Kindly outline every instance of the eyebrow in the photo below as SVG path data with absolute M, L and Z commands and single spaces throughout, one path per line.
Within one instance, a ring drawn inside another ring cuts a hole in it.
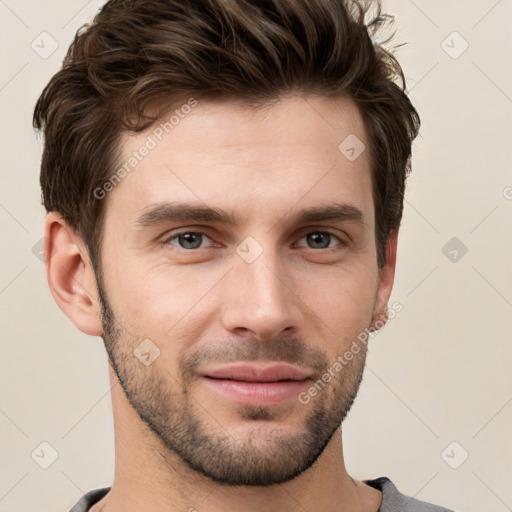
M 246 218 L 231 210 L 209 207 L 201 204 L 172 202 L 164 202 L 148 205 L 134 223 L 136 227 L 145 228 L 172 221 L 184 221 L 188 220 L 210 222 L 218 222 L 233 226 L 239 226 Z M 363 212 L 356 206 L 346 203 L 331 203 L 327 205 L 306 207 L 295 211 L 291 211 L 278 221 L 279 223 L 286 218 L 290 222 L 294 222 L 298 224 L 312 222 L 320 222 L 329 220 L 344 221 L 352 223 L 364 228 L 368 227 Z

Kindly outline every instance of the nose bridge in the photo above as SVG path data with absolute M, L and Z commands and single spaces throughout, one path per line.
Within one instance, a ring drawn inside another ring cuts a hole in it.
M 285 303 L 286 287 L 280 274 L 280 266 L 274 251 L 267 249 L 253 262 L 249 263 L 244 261 L 239 264 L 240 270 L 247 282 L 247 290 L 249 294 L 254 293 L 254 303 L 261 306 L 274 304 L 274 308 Z
M 228 293 L 228 299 L 225 305 L 225 327 L 231 329 L 244 328 L 252 331 L 254 336 L 262 338 L 276 336 L 284 329 L 296 326 L 299 317 L 297 308 L 291 288 L 283 271 L 283 266 L 278 253 L 269 243 L 257 242 L 253 239 L 245 240 L 238 247 Z

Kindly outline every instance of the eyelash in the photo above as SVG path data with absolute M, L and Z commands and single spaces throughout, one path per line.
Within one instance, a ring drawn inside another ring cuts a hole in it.
M 338 235 L 333 232 L 329 230 L 324 229 L 322 230 L 314 230 L 303 233 L 300 240 L 309 234 L 327 234 L 335 238 L 340 244 L 333 247 L 329 247 L 322 249 L 317 249 L 309 248 L 316 251 L 327 251 L 346 244 Z M 171 236 L 167 236 L 162 242 L 163 245 L 168 245 L 173 240 L 183 235 L 188 234 L 192 234 L 201 235 L 211 239 L 206 232 L 200 231 L 196 231 L 189 230 L 175 233 L 174 232 Z M 191 252 L 200 250 L 202 248 L 190 249 L 186 249 L 178 246 L 178 249 L 183 250 L 181 251 Z

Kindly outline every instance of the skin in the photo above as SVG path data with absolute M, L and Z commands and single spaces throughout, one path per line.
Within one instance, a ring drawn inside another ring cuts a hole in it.
M 102 278 L 98 283 L 83 241 L 56 212 L 48 214 L 45 226 L 48 284 L 58 305 L 82 333 L 103 337 L 108 355 L 115 430 L 115 479 L 111 490 L 92 510 L 108 512 L 204 510 L 210 512 L 230 510 L 234 501 L 238 511 L 350 511 L 378 511 L 382 493 L 351 477 L 345 469 L 340 425 L 355 398 L 364 368 L 366 346 L 360 343 L 360 350 L 306 405 L 294 397 L 281 403 L 259 407 L 243 405 L 207 387 L 200 371 L 232 361 L 262 364 L 283 360 L 307 370 L 311 377 L 303 392 L 324 375 L 365 329 L 385 320 L 395 272 L 397 232 L 388 240 L 386 265 L 379 271 L 377 264 L 372 186 L 368 150 L 350 162 L 337 147 L 351 133 L 370 146 L 360 113 L 351 99 L 291 96 L 257 111 L 229 102 L 202 101 L 105 197 L 106 214 L 101 252 Z M 169 200 L 231 210 L 242 217 L 238 225 L 202 220 L 164 221 L 144 228 L 135 222 L 150 205 Z M 293 215 L 300 208 L 327 206 L 334 202 L 353 205 L 363 213 L 361 224 L 346 219 L 296 224 Z M 122 163 L 151 135 L 151 129 L 144 133 L 122 136 Z M 161 352 L 147 367 L 133 353 L 146 338 Z M 263 251 L 250 263 L 235 251 L 248 236 L 256 241 L 249 251 Z M 177 233 L 205 233 L 204 238 L 178 238 Z

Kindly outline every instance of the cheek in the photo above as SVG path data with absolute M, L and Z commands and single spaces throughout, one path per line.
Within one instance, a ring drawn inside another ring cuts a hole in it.
M 120 314 L 135 332 L 165 343 L 170 340 L 175 347 L 180 344 L 178 340 L 184 338 L 195 339 L 206 321 L 211 319 L 211 314 L 215 309 L 216 289 L 227 269 L 204 266 L 193 269 L 163 264 L 150 268 L 129 264 L 121 274 L 121 264 L 114 273 L 117 279 L 115 287 L 116 313 Z
M 376 273 L 369 269 L 365 271 L 352 272 L 344 271 L 331 271 L 329 275 L 323 278 L 318 275 L 302 281 L 299 296 L 307 306 L 306 310 L 312 312 L 311 318 L 318 330 L 315 335 L 321 338 L 333 340 L 333 348 L 338 351 L 351 342 L 370 325 L 374 305 L 377 291 Z

